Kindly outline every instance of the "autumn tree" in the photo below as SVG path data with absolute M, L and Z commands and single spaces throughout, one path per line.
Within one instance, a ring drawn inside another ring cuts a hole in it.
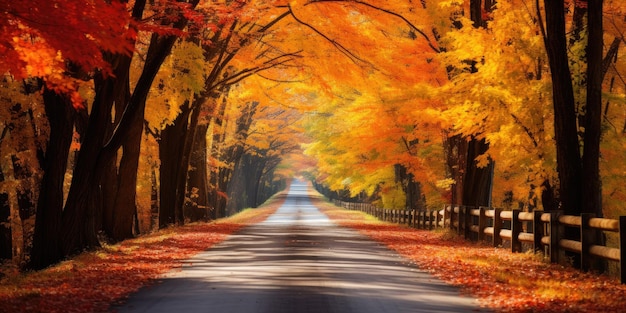
M 287 108 L 275 103 L 276 99 L 272 100 L 262 96 L 257 92 L 245 92 L 245 90 L 267 90 L 277 86 L 274 80 L 269 79 L 272 74 L 265 72 L 263 78 L 259 76 L 253 77 L 238 85 L 236 89 L 231 91 L 242 109 L 233 105 L 234 112 L 239 112 L 232 142 L 238 151 L 231 151 L 227 154 L 233 159 L 231 164 L 227 165 L 231 173 L 226 191 L 227 197 L 226 212 L 232 213 L 248 207 L 256 207 L 262 203 L 275 191 L 273 181 L 279 165 L 291 154 L 301 152 L 299 145 L 301 134 L 299 123 L 301 112 L 294 108 Z M 249 102 L 256 97 L 264 101 Z M 294 175 L 284 175 L 282 179 L 289 179 Z
M 142 123 L 142 115 L 147 93 L 154 77 L 164 59 L 168 54 L 179 33 L 187 24 L 190 14 L 182 14 L 193 9 L 197 2 L 171 2 L 171 7 L 164 11 L 174 15 L 160 20 L 152 26 L 148 25 L 147 29 L 154 32 L 151 38 L 151 45 L 146 55 L 146 67 L 130 91 L 128 78 L 131 56 L 128 51 L 104 50 L 102 59 L 108 66 L 102 66 L 102 70 L 95 72 L 94 79 L 94 87 L 95 93 L 86 130 L 82 137 L 81 147 L 73 173 L 71 186 L 63 209 L 49 209 L 49 218 L 39 219 L 43 224 L 36 231 L 32 262 L 33 267 L 40 268 L 56 261 L 64 256 L 99 244 L 95 234 L 99 227 L 95 223 L 101 205 L 98 200 L 100 182 L 105 168 L 114 160 L 117 150 L 124 144 L 132 127 L 137 123 Z M 117 8 L 122 11 L 111 15 L 124 20 L 116 25 L 123 30 L 106 32 L 119 36 L 113 46 L 118 47 L 132 46 L 136 37 L 132 35 L 142 16 L 145 8 L 145 1 L 133 2 L 129 15 L 125 9 L 123 1 Z M 112 108 L 116 102 L 118 112 L 122 112 L 114 130 L 110 134 L 104 131 L 110 127 Z M 96 45 L 100 50 L 89 55 L 98 55 L 106 45 Z M 157 12 L 158 7 L 150 7 Z M 97 13 L 110 13 L 108 10 Z
M 600 142 L 602 130 L 602 84 L 607 68 L 603 65 L 616 56 L 617 49 L 609 49 L 606 56 L 603 51 L 603 1 L 576 2 L 572 5 L 575 16 L 571 18 L 574 37 L 580 34 L 588 40 L 572 55 L 568 54 L 567 21 L 564 9 L 565 1 L 545 1 L 545 30 L 543 34 L 549 61 L 552 83 L 555 135 L 557 151 L 557 164 L 560 186 L 559 193 L 562 209 L 571 214 L 592 213 L 602 216 L 601 184 L 599 167 L 600 153 Z M 578 100 L 575 95 L 575 82 L 579 76 L 572 73 L 570 66 L 571 58 L 580 58 L 586 61 L 586 69 L 580 81 L 585 89 L 584 98 Z M 583 22 L 585 16 L 587 21 L 586 28 Z M 571 38 L 572 41 L 583 40 L 578 38 Z M 577 102 L 582 103 L 582 107 L 577 107 Z M 581 34 L 586 32 L 586 36 Z

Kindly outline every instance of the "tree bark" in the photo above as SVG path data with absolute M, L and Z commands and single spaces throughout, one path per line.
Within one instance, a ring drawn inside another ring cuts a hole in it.
M 209 126 L 208 123 L 198 124 L 195 134 L 194 142 L 190 158 L 190 170 L 188 176 L 187 191 L 188 195 L 192 193 L 191 188 L 197 188 L 196 197 L 192 200 L 197 204 L 193 207 L 193 211 L 185 214 L 192 222 L 195 221 L 208 219 L 208 212 L 205 210 L 197 207 L 208 207 L 208 188 L 207 157 L 207 144 L 206 137 Z
M 485 168 L 477 168 L 475 158 L 485 153 L 489 147 L 485 140 L 472 139 L 468 142 L 466 166 L 465 170 L 462 202 L 464 205 L 475 206 L 491 206 L 491 188 L 494 165 L 491 161 Z
M 123 152 L 118 171 L 117 192 L 114 198 L 114 211 L 112 232 L 110 235 L 115 242 L 134 237 L 133 229 L 134 219 L 137 213 L 136 199 L 137 181 L 141 142 L 143 131 L 143 122 L 144 110 L 141 108 L 123 146 Z
M 43 173 L 36 210 L 35 229 L 33 239 L 33 245 L 29 267 L 33 269 L 41 269 L 60 260 L 63 256 L 59 248 L 59 241 L 64 195 L 63 189 L 70 148 L 72 141 L 75 113 L 68 99 L 49 90 L 44 90 L 43 97 L 44 105 L 50 128 L 50 135 L 42 165 Z
M 161 138 L 159 144 L 159 154 L 161 163 L 160 172 L 160 200 L 159 227 L 164 228 L 180 222 L 182 218 L 177 209 L 178 198 L 182 195 L 184 197 L 184 189 L 179 189 L 179 178 L 182 172 L 187 173 L 187 168 L 181 168 L 181 164 L 185 144 L 189 118 L 191 111 L 188 104 L 181 106 L 181 112 L 176 118 L 172 124 L 167 126 L 161 133 Z
M 567 214 L 579 215 L 582 211 L 581 207 L 583 190 L 580 183 L 583 178 L 579 144 L 577 130 L 574 95 L 566 47 L 564 0 L 545 0 L 546 22 L 546 32 L 545 43 L 551 72 L 553 97 L 555 135 L 557 158 L 557 168 L 560 185 L 559 192 L 559 197 L 561 201 L 561 208 Z
M 4 259 L 9 260 L 12 258 L 12 248 L 13 244 L 10 223 L 10 213 L 9 198 L 9 194 L 5 193 L 0 193 L 0 260 Z M 0 182 L 4 180 L 0 177 Z
M 97 209 L 91 206 L 95 203 L 94 199 L 99 193 L 99 183 L 105 169 L 113 159 L 109 159 L 104 162 L 98 162 L 101 147 L 105 144 L 105 131 L 109 126 L 111 119 L 111 111 L 115 94 L 116 80 L 110 77 L 105 79 L 101 78 L 95 78 L 96 93 L 85 135 L 77 158 L 70 189 L 63 213 L 60 245 L 63 255 L 69 255 L 91 247 L 99 246 L 99 242 L 96 236 L 95 215 Z
M 582 189 L 583 205 L 582 212 L 589 213 L 594 213 L 599 217 L 603 216 L 601 194 L 601 184 L 599 164 L 600 154 L 601 129 L 602 119 L 602 92 L 603 70 L 603 21 L 602 16 L 603 0 L 589 0 L 587 9 L 588 15 L 588 42 L 586 50 L 587 58 L 587 94 L 585 116 L 585 127 L 582 165 L 583 169 Z

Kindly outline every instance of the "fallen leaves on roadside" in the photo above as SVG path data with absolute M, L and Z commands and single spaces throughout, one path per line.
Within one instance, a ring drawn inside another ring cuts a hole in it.
M 605 276 L 581 272 L 575 269 L 543 262 L 539 256 L 528 253 L 512 253 L 504 249 L 491 247 L 484 244 L 472 243 L 441 230 L 435 231 L 419 230 L 395 224 L 376 221 L 364 213 L 342 209 L 320 200 L 314 200 L 316 205 L 333 220 L 341 225 L 356 229 L 377 241 L 381 242 L 417 264 L 419 268 L 426 270 L 450 284 L 461 287 L 462 291 L 478 298 L 482 305 L 500 312 L 626 312 L 626 286 L 621 284 L 615 279 Z
M 4 265 L 1 272 L 5 275 L 0 281 L 0 312 L 48 313 L 65 312 L 71 313 L 106 312 L 110 309 L 110 305 L 120 303 L 130 294 L 153 281 L 161 275 L 173 269 L 182 267 L 182 262 L 195 254 L 205 250 L 222 241 L 230 234 L 247 225 L 262 221 L 281 205 L 283 197 L 278 197 L 268 205 L 259 209 L 247 210 L 232 217 L 209 223 L 197 223 L 166 229 L 141 237 L 124 241 L 118 244 L 105 246 L 97 251 L 84 253 L 45 270 L 34 272 L 20 273 L 9 265 Z

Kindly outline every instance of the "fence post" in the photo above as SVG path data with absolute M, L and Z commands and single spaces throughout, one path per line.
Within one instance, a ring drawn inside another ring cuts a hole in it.
M 549 228 L 550 234 L 550 261 L 553 263 L 559 263 L 559 255 L 560 251 L 559 246 L 559 241 L 562 235 L 561 233 L 562 231 L 558 220 L 560 215 L 562 215 L 562 211 L 554 211 L 549 213 L 551 214 L 550 218 L 550 224 Z
M 416 229 L 420 229 L 420 220 L 422 212 L 418 209 L 417 208 L 414 212 L 413 221 L 414 226 Z
M 494 208 L 493 227 L 493 237 L 492 239 L 493 243 L 493 247 L 497 247 L 501 245 L 502 245 L 502 239 L 500 236 L 500 231 L 502 228 L 502 220 L 500 214 L 503 210 L 500 208 Z
M 452 229 L 454 228 L 453 223 L 453 212 L 452 205 L 448 206 L 445 206 L 444 204 L 444 217 L 443 223 L 445 228 L 446 226 L 446 221 L 448 221 L 448 223 L 447 228 L 448 226 L 451 230 Z
M 487 227 L 487 218 L 485 214 L 485 207 L 480 206 L 482 207 L 479 207 L 479 214 L 478 221 L 479 231 L 477 236 L 478 240 L 479 241 L 483 241 L 485 237 L 484 229 Z
M 581 262 L 580 266 L 582 271 L 590 271 L 593 267 L 593 258 L 589 251 L 590 247 L 596 242 L 595 237 L 594 231 L 589 224 L 589 220 L 595 215 L 591 213 L 582 213 L 581 216 L 580 237 L 581 245 Z
M 455 212 L 457 208 L 458 209 L 457 218 L 457 233 L 458 235 L 462 235 L 462 226 L 464 221 L 463 210 L 464 206 L 459 206 L 455 208 Z
M 535 210 L 533 215 L 533 237 L 534 235 L 533 249 L 534 253 L 542 250 L 542 245 L 541 240 L 543 236 L 543 224 L 541 220 L 541 217 L 544 212 L 540 210 Z
M 619 264 L 620 281 L 624 284 L 626 284 L 626 216 L 620 216 L 619 219 Z
M 472 207 L 464 206 L 463 209 L 464 220 L 463 227 L 463 234 L 465 239 L 467 240 L 471 240 L 471 232 L 470 228 L 473 223 L 473 217 L 471 214 Z
M 519 221 L 519 216 L 520 210 L 515 208 L 512 212 L 511 229 L 511 251 L 514 252 L 521 252 L 521 243 L 519 239 L 519 234 L 521 233 L 522 229 L 522 224 L 520 220 Z
M 416 216 L 415 221 L 415 228 L 420 228 L 419 221 L 419 217 L 423 217 L 424 215 L 425 210 L 416 210 L 415 213 Z
M 440 223 L 442 219 L 442 215 L 441 217 L 439 213 L 440 212 L 439 210 L 435 210 L 435 228 L 439 228 L 440 227 Z M 445 205 L 444 208 L 445 210 Z

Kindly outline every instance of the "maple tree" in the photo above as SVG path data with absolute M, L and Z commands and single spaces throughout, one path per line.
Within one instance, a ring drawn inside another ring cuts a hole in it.
M 107 166 L 115 158 L 116 152 L 124 143 L 133 125 L 141 122 L 146 96 L 155 74 L 177 38 L 176 34 L 167 30 L 181 30 L 187 25 L 188 17 L 180 17 L 172 20 L 165 18 L 156 24 L 163 32 L 153 34 L 151 38 L 151 48 L 148 49 L 144 71 L 137 81 L 134 90 L 130 92 L 128 77 L 131 55 L 115 53 L 107 55 L 107 61 L 114 66 L 111 70 L 114 77 L 100 70 L 94 77 L 94 87 L 95 93 L 86 130 L 82 138 L 81 148 L 73 172 L 72 183 L 63 208 L 55 207 L 42 210 L 41 225 L 35 229 L 34 251 L 31 261 L 33 267 L 40 268 L 58 260 L 63 256 L 74 253 L 84 248 L 100 245 L 96 236 L 97 227 L 95 220 L 98 211 L 91 201 L 99 194 L 100 181 Z M 146 4 L 143 0 L 133 3 L 130 15 L 123 11 L 127 21 L 133 20 L 138 21 L 143 14 Z M 111 113 L 114 103 L 118 103 L 116 109 L 118 113 L 125 112 L 117 117 L 118 122 L 114 130 L 110 135 L 104 130 L 110 127 Z M 188 6 L 180 7 L 183 11 L 193 8 L 198 2 L 192 2 Z M 127 22 L 123 34 L 135 28 Z M 64 198 L 57 190 L 56 198 Z M 183 12 L 168 10 L 175 15 Z M 128 174 L 128 171 L 122 171 L 120 175 Z M 132 219 L 126 227 L 131 227 Z M 120 216 L 126 216 L 121 210 Z M 123 179 L 124 183 L 130 179 Z M 128 145 L 125 152 L 129 150 Z

